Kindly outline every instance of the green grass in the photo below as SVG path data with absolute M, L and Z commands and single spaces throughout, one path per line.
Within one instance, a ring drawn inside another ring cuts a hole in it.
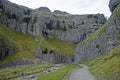
M 119 4 L 114 11 L 111 17 L 116 17 L 120 19 L 120 4 Z
M 90 70 L 96 77 L 98 79 L 102 78 L 100 79 L 105 80 L 119 80 L 120 78 L 120 46 L 118 46 L 118 47 L 108 53 L 107 54 L 100 57 L 96 59 L 89 63 L 90 68 L 91 66 Z
M 27 65 L 16 67 L 7 68 L 0 70 L 0 77 L 6 80 L 10 79 L 11 78 L 17 77 L 18 76 L 22 76 L 24 73 L 24 75 L 28 74 L 32 74 L 36 73 L 41 72 L 47 68 L 50 67 L 54 66 L 52 64 L 50 65 Z
M 57 39 L 54 39 L 44 38 L 43 42 L 41 44 L 41 48 L 42 46 L 43 50 L 47 48 L 49 51 L 52 50 L 58 52 L 62 55 L 69 56 L 74 55 L 75 51 L 75 47 L 76 45 L 69 42 L 62 41 Z
M 43 50 L 47 48 L 48 50 L 52 50 L 57 52 L 58 53 L 62 55 L 69 56 L 74 55 L 75 50 L 75 46 L 77 46 L 69 42 L 63 41 L 56 39 L 52 39 L 46 38 L 42 36 L 34 36 L 27 34 L 28 35 L 23 35 L 17 32 L 12 31 L 12 30 L 7 27 L 3 25 L 0 25 L 0 40 L 3 39 L 7 40 L 11 45 L 14 45 L 17 51 L 11 56 L 5 58 L 4 60 L 0 61 L 0 65 L 1 64 L 11 61 L 16 60 L 14 59 L 27 58 L 33 59 L 35 58 L 33 54 L 38 48 L 39 47 Z
M 11 45 L 16 45 L 14 46 L 18 49 L 17 53 L 16 53 L 13 55 L 8 57 L 4 60 L 0 61 L 0 64 L 10 61 L 20 58 L 32 58 L 33 59 L 34 58 L 33 54 L 36 49 L 38 46 L 37 41 L 36 43 L 34 38 L 36 38 L 30 35 L 23 35 L 17 32 L 13 32 L 12 30 L 5 26 L 1 25 L 0 26 L 0 39 L 2 39 L 9 40 L 7 41 L 14 43 Z
M 69 80 L 68 76 L 69 77 L 70 76 L 70 72 L 77 68 L 77 66 L 75 65 L 66 65 L 65 67 L 57 70 L 53 72 L 47 73 L 40 75 L 41 76 L 37 79 L 40 80 L 63 80 L 63 77 L 66 76 L 66 80 Z
M 17 77 L 24 75 L 33 74 L 37 73 L 41 73 L 39 77 L 38 80 L 62 80 L 65 75 L 65 80 L 69 80 L 71 71 L 72 71 L 78 68 L 78 66 L 77 65 L 65 64 L 64 65 L 66 66 L 55 71 L 47 73 L 44 73 L 41 72 L 47 68 L 54 66 L 52 65 L 54 64 L 50 64 L 48 65 L 26 65 L 15 67 L 6 68 L 1 70 L 0 71 L 0 78 L 7 80 L 12 78 Z

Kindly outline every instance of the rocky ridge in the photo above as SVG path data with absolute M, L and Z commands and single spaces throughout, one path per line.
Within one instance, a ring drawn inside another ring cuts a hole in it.
M 63 40 L 69 41 L 72 42 L 77 43 L 83 40 L 94 32 L 102 26 L 106 21 L 106 20 L 103 14 L 96 14 L 80 15 L 76 15 L 66 14 L 65 12 L 59 11 L 57 10 L 52 13 L 48 8 L 44 7 L 43 7 L 33 10 L 26 7 L 17 5 L 8 1 L 9 0 L 1 0 L 0 7 L 0 23 L 3 24 L 4 24 L 9 27 L 15 31 L 21 32 L 23 34 L 27 34 L 27 33 L 35 36 L 38 35 L 43 35 L 53 39 L 53 38 L 57 38 Z

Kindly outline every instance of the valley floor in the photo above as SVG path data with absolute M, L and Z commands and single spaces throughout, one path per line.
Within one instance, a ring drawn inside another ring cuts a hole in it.
M 47 64 L 45 65 L 26 65 L 13 67 L 2 69 L 0 71 L 0 80 L 69 80 L 71 72 L 72 71 L 78 68 L 78 67 L 77 65 L 69 64 L 51 64 L 47 65 Z
M 71 73 L 70 80 L 95 80 L 95 79 L 90 73 L 88 70 L 88 67 L 85 65 L 81 65 L 80 63 L 81 68 L 80 68 L 76 70 L 75 70 Z

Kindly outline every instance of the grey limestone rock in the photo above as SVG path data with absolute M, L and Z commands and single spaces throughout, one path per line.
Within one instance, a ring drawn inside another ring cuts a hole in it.
M 51 12 L 49 8 L 45 7 L 41 7 L 37 9 L 35 9 L 43 12 Z
M 90 60 L 102 55 L 105 54 L 107 45 L 106 41 L 107 43 L 106 35 L 104 34 L 101 35 L 97 36 L 96 39 L 93 40 L 89 42 L 85 43 L 81 42 L 77 47 L 76 49 L 75 60 L 76 64 L 77 63 L 81 62 L 85 60 Z
M 44 7 L 34 10 L 30 9 L 26 7 L 22 6 L 12 3 L 7 0 L 0 0 L 1 1 L 0 6 L 0 24 L 3 24 L 12 29 L 15 31 L 21 32 L 23 34 L 30 34 L 34 36 L 41 35 L 54 39 L 55 38 L 62 40 L 69 41 L 74 43 L 78 43 L 84 40 L 92 34 L 102 26 L 106 21 L 106 19 L 103 14 L 96 14 L 80 15 L 76 15 L 68 14 L 64 12 L 58 11 L 54 11 L 52 14 L 48 8 Z M 80 44 L 84 47 L 77 46 L 76 51 L 75 60 L 77 61 L 81 61 L 86 59 L 89 58 L 89 59 L 94 58 L 102 54 L 105 52 L 104 48 L 105 48 L 106 36 L 99 35 L 96 39 L 89 43 L 85 45 L 84 44 Z M 60 55 L 60 54 L 56 52 L 51 53 L 47 52 L 49 53 L 42 53 L 40 56 L 43 60 L 51 62 L 69 62 L 74 61 L 74 56 L 68 56 L 68 57 Z M 117 24 L 118 26 L 119 24 L 119 20 L 116 20 Z M 101 44 L 102 40 L 104 41 L 103 44 Z M 119 26 L 116 27 L 119 28 Z M 116 41 L 116 39 L 113 40 Z M 93 45 L 94 47 L 91 46 Z M 111 43 L 110 44 L 111 46 Z M 90 54 L 91 53 L 93 54 Z
M 120 2 L 120 0 L 110 0 L 109 5 L 110 11 L 113 12 L 114 10 Z
M 74 56 L 68 56 L 60 55 L 60 54 L 56 52 L 51 50 L 52 51 L 43 51 L 41 52 L 39 51 L 35 53 L 35 56 L 42 59 L 42 60 L 46 61 L 50 63 L 61 63 L 62 62 L 63 63 L 74 62 Z
M 102 14 L 98 14 L 94 15 L 75 15 L 71 17 L 67 18 L 65 15 L 66 19 L 62 20 L 64 21 L 63 25 L 62 22 L 59 21 L 60 26 L 64 26 L 63 29 L 64 30 L 58 30 L 60 29 L 55 30 L 53 29 L 47 33 L 49 34 L 48 37 L 53 38 L 57 38 L 63 40 L 72 42 L 77 43 L 78 43 L 82 41 L 93 33 L 103 25 L 106 21 L 106 20 Z M 69 19 L 69 21 L 65 20 L 68 19 Z
M 102 31 L 98 34 L 98 31 L 96 35 L 96 33 L 93 33 L 92 37 L 90 37 L 84 41 L 78 44 L 77 49 L 76 47 L 75 62 L 77 63 L 81 62 L 85 60 L 88 60 L 93 59 L 101 55 L 105 54 L 115 48 L 120 45 L 120 23 L 119 25 L 120 21 L 120 18 L 115 16 L 115 15 L 119 15 L 120 11 L 119 13 L 119 10 L 118 10 L 114 12 L 117 14 L 113 14 L 110 18 L 106 23 L 104 26 L 104 29 L 102 26 L 102 30 L 100 29 L 98 29 Z M 117 7 L 120 9 L 119 6 L 120 8 L 120 5 Z
M 0 4 L 1 8 L 0 9 L 4 11 L 2 13 L 1 11 L 0 22 L 1 24 L 5 24 L 6 25 L 12 29 L 16 31 L 21 32 L 23 34 L 29 33 L 30 34 L 35 36 L 38 35 L 42 35 L 46 36 L 50 38 L 57 38 L 63 40 L 70 41 L 76 43 L 77 43 L 83 40 L 89 36 L 95 31 L 103 25 L 106 21 L 105 16 L 101 14 L 97 14 L 91 15 L 93 14 L 85 15 L 76 15 L 66 14 L 65 12 L 59 11 L 58 10 L 53 12 L 54 13 L 48 13 L 51 11 L 48 8 L 44 7 L 42 7 L 36 10 L 29 9 L 29 8 L 12 3 L 8 1 L 6 1 L 2 0 L 4 1 Z M 58 13 L 60 14 L 55 14 Z

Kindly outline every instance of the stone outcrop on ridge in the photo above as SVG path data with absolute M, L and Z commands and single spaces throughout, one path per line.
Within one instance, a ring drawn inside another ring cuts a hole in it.
M 80 42 L 89 36 L 102 26 L 106 21 L 106 20 L 103 14 L 95 14 L 81 15 L 63 14 L 57 12 L 57 14 L 53 12 L 53 13 L 47 8 L 46 7 L 42 7 L 36 10 L 35 10 L 22 6 L 12 3 L 7 0 L 1 0 L 0 3 L 0 23 L 3 24 L 4 24 L 9 27 L 15 31 L 21 32 L 23 34 L 27 34 L 27 33 L 35 36 L 38 35 L 42 35 L 46 36 L 50 38 L 57 38 L 59 39 L 68 41 L 76 43 Z

